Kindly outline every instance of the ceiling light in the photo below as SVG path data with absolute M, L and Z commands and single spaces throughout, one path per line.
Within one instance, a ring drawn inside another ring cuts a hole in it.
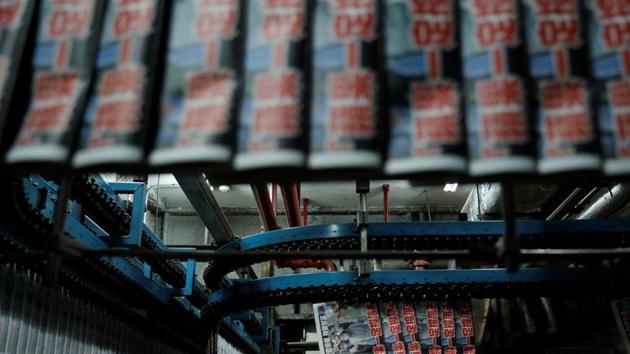
M 456 192 L 458 187 L 458 183 L 448 183 L 443 187 L 444 192 Z
M 211 191 L 214 191 L 214 187 L 211 185 L 209 185 Z
M 224 193 L 229 191 L 231 189 L 230 186 L 226 185 L 220 185 L 219 187 L 219 191 Z

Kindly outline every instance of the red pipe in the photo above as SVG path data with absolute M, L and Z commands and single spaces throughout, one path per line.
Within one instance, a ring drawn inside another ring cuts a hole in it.
M 300 204 L 298 194 L 298 188 L 297 184 L 292 184 L 288 185 L 281 185 L 280 187 L 284 203 L 285 211 L 287 217 L 288 225 L 291 227 L 295 227 L 302 226 L 301 222 L 300 213 Z
M 332 261 L 328 260 L 321 260 L 299 259 L 296 260 L 277 260 L 276 265 L 280 268 L 290 268 L 294 270 L 304 268 L 309 268 L 324 269 L 327 271 L 337 271 L 336 265 Z
M 423 260 L 417 260 L 411 263 L 412 267 L 416 270 L 425 270 L 426 266 L 430 265 L 430 262 Z
M 268 189 L 266 184 L 252 184 L 251 186 L 254 196 L 263 227 L 265 231 L 270 231 L 278 229 L 277 221 L 275 216 L 273 212 L 273 207 L 270 198 Z
M 309 225 L 308 224 L 308 209 L 310 200 L 308 198 L 304 198 L 303 201 L 303 226 Z
M 277 221 L 273 209 L 266 184 L 252 186 L 258 209 L 264 227 L 266 231 L 278 229 Z M 290 227 L 302 226 L 300 215 L 300 209 L 298 193 L 299 189 L 297 184 L 281 185 L 280 187 L 282 194 L 288 223 Z M 290 268 L 294 269 L 305 268 L 309 268 L 324 269 L 328 271 L 337 271 L 336 265 L 331 260 L 320 260 L 298 259 L 296 260 L 280 260 L 274 261 L 275 265 L 280 268 Z M 305 209 L 305 224 L 307 219 L 307 209 Z M 305 206 L 308 205 L 307 199 L 305 199 Z
M 388 196 L 390 189 L 390 185 L 388 184 L 384 184 L 382 185 L 383 193 L 383 204 L 384 222 L 387 223 L 388 221 Z

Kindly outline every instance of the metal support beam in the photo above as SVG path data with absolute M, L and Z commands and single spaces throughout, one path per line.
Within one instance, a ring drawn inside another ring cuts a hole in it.
M 229 243 L 237 238 L 230 226 L 228 221 L 219 205 L 213 195 L 207 180 L 203 174 L 188 175 L 184 174 L 175 174 L 176 179 L 189 200 L 197 212 L 203 223 L 214 239 L 216 244 L 220 246 Z M 246 271 L 251 279 L 256 279 L 257 277 L 254 271 L 251 267 L 245 267 Z
M 565 216 L 560 214 L 562 213 L 566 213 L 566 208 L 572 206 L 573 203 L 575 198 L 582 192 L 582 188 L 575 188 L 569 195 L 547 216 L 546 220 L 550 220 L 554 219 L 559 216 Z
M 56 286 L 59 280 L 59 272 L 61 264 L 61 254 L 65 248 L 63 243 L 64 238 L 65 226 L 68 203 L 73 183 L 73 176 L 63 176 L 58 190 L 56 203 L 52 220 L 52 231 L 48 238 L 47 243 L 49 254 L 48 252 L 46 271 L 44 281 L 47 285 Z
M 498 252 L 499 258 L 504 260 L 507 268 L 512 271 L 518 269 L 518 262 L 516 259 L 520 250 L 520 246 L 518 238 L 516 234 L 516 222 L 513 186 L 509 183 L 506 182 L 501 184 L 502 194 L 502 214 L 504 221 L 504 234 L 498 245 Z
M 625 183 L 614 186 L 592 204 L 575 218 L 581 220 L 585 219 L 606 218 L 630 202 L 630 184 Z
M 360 243 L 360 249 L 362 253 L 367 253 L 368 249 L 368 232 L 367 195 L 370 189 L 369 181 L 356 181 L 356 191 L 359 195 L 359 207 L 357 215 L 357 227 L 359 231 Z M 364 277 L 369 275 L 369 269 L 367 260 L 362 260 L 359 262 L 358 273 L 358 277 Z
M 225 216 L 213 195 L 209 185 L 204 175 L 200 174 L 189 175 L 183 174 L 175 174 L 175 177 L 184 192 L 206 227 L 214 239 L 217 245 L 223 245 L 235 239 L 236 238 Z

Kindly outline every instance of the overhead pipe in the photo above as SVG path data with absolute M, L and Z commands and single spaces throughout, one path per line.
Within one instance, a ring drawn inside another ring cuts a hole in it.
M 277 218 L 277 184 L 273 183 L 272 186 L 271 199 L 273 215 Z
M 546 220 L 550 220 L 554 219 L 559 216 L 565 216 L 567 207 L 572 206 L 574 199 L 582 192 L 582 188 L 576 188 L 547 216 Z M 559 214 L 563 213 L 563 215 Z
M 578 215 L 576 219 L 582 220 L 585 219 L 606 218 L 608 217 L 626 205 L 630 200 L 630 184 L 626 183 L 618 184 L 608 191 Z
M 260 184 L 252 184 L 251 187 L 255 200 L 262 224 L 265 231 L 270 231 L 275 230 L 279 228 L 277 222 L 275 214 L 273 212 L 273 206 L 271 200 L 269 196 L 269 192 L 266 184 L 262 183 Z
M 273 195 L 270 197 L 268 189 L 266 184 L 252 184 L 251 186 L 263 226 L 265 231 L 271 231 L 279 228 L 272 203 Z M 301 226 L 299 202 L 297 184 L 280 187 L 282 192 L 288 222 L 290 227 Z M 293 269 L 310 268 L 324 269 L 328 271 L 336 271 L 336 265 L 332 262 L 328 260 L 321 260 L 299 259 L 295 260 L 287 259 L 275 261 L 276 266 L 280 268 L 289 268 Z
M 298 193 L 298 185 L 294 183 L 295 184 L 284 185 L 280 185 L 282 195 L 288 224 L 291 227 L 297 227 L 302 226 L 300 215 L 300 205 Z
M 387 223 L 388 221 L 388 196 L 390 189 L 390 185 L 388 184 L 383 184 L 382 188 L 383 190 L 383 214 L 384 222 Z

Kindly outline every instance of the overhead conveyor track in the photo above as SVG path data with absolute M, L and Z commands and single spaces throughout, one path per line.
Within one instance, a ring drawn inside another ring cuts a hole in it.
M 58 265 L 60 285 L 71 288 L 74 292 L 85 294 L 90 300 L 116 308 L 122 313 L 129 310 L 131 306 L 146 310 L 134 313 L 130 317 L 138 317 L 140 321 L 147 321 L 146 317 L 160 314 L 160 320 L 153 320 L 147 327 L 155 327 L 163 333 L 170 333 L 168 339 L 177 342 L 191 352 L 201 352 L 203 347 L 204 330 L 202 324 L 191 309 L 190 302 L 173 299 L 175 288 L 166 285 L 165 281 L 147 277 L 141 262 L 135 259 L 119 257 L 103 257 L 84 259 L 71 254 L 65 254 L 63 260 Z M 35 176 L 14 181 L 8 191 L 15 204 L 8 210 L 4 209 L 5 213 L 13 218 L 14 223 L 4 224 L 0 236 L 3 241 L 14 245 L 16 261 L 20 261 L 20 254 L 33 261 L 23 265 L 38 271 L 46 254 L 45 250 L 44 237 L 49 234 L 52 227 L 52 212 L 57 197 L 55 183 L 50 183 L 39 177 Z M 68 244 L 78 244 L 91 248 L 107 248 L 107 235 L 93 231 L 98 226 L 88 220 L 81 220 L 76 217 L 77 207 L 71 203 L 63 228 L 63 250 L 68 250 Z M 169 328 L 168 322 L 184 318 L 188 320 L 176 329 Z M 121 289 L 129 293 L 124 296 L 119 295 Z M 173 265 L 181 265 L 171 260 Z M 205 304 L 198 301 L 198 306 Z
M 331 301 L 354 303 L 359 302 L 398 301 L 404 300 L 415 301 L 449 299 L 521 297 L 531 295 L 543 296 L 574 294 L 589 295 L 630 295 L 629 269 L 621 267 L 616 268 L 525 268 L 515 272 L 504 269 L 447 270 L 403 271 L 380 271 L 370 273 L 368 277 L 358 278 L 356 272 L 332 272 L 292 275 L 240 282 L 229 288 L 220 290 L 212 294 L 208 305 L 202 311 L 202 318 L 209 322 L 219 321 L 225 315 L 263 306 L 273 306 L 300 303 L 313 303 Z
M 131 216 L 120 199 L 115 196 L 114 191 L 106 189 L 108 185 L 100 177 L 93 175 L 83 175 L 76 179 L 73 186 L 71 198 L 77 201 L 82 207 L 86 208 L 85 212 L 97 225 L 105 230 L 113 237 L 127 235 L 131 227 Z M 184 287 L 186 274 L 180 263 L 174 260 L 150 260 L 155 272 L 160 274 L 165 281 L 177 287 Z M 145 249 L 166 249 L 153 233 L 143 226 L 140 246 Z M 195 282 L 193 288 L 193 301 L 199 306 L 203 306 L 207 298 L 207 294 L 200 282 Z M 136 202 L 144 203 L 144 199 Z
M 431 222 L 409 223 L 369 223 L 368 228 L 368 246 L 371 251 L 400 250 L 488 250 L 493 251 L 496 244 L 501 238 L 504 232 L 504 222 Z M 556 220 L 552 221 L 517 221 L 515 227 L 522 249 L 574 249 L 595 248 L 599 249 L 624 247 L 630 245 L 630 220 Z M 218 249 L 218 253 L 228 251 L 330 251 L 359 250 L 359 240 L 358 231 L 355 224 L 330 224 L 278 230 L 252 235 L 232 242 Z M 222 276 L 235 269 L 251 263 L 264 261 L 269 259 L 247 259 L 235 257 L 229 260 L 216 260 L 210 263 L 204 274 L 204 279 L 208 287 L 212 288 Z

